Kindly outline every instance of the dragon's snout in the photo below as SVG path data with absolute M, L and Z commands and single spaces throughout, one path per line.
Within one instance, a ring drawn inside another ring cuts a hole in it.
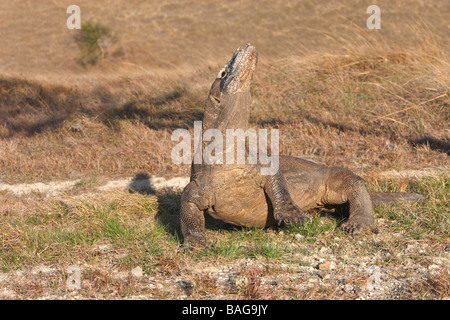
M 249 43 L 245 43 L 238 48 L 231 59 L 219 73 L 218 77 L 222 78 L 221 85 L 224 92 L 229 92 L 229 93 L 241 91 L 243 88 L 247 88 L 252 80 L 254 72 L 256 68 L 258 54 L 257 53 L 256 47 Z

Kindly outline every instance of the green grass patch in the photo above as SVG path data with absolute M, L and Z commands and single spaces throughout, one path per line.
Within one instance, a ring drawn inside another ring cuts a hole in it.
M 218 235 L 214 236 L 215 240 L 212 245 L 203 249 L 197 254 L 197 258 L 201 259 L 208 258 L 222 258 L 228 260 L 233 260 L 241 258 L 266 258 L 278 260 L 282 260 L 288 252 L 288 251 L 283 244 L 283 238 L 276 234 L 270 233 L 266 230 L 257 228 L 243 228 L 239 230 L 227 231 L 223 231 Z
M 104 37 L 110 37 L 111 44 L 117 40 L 115 36 L 114 36 L 110 27 L 89 20 L 89 21 L 82 23 L 80 33 L 77 35 L 76 40 L 81 52 L 81 56 L 79 59 L 80 64 L 84 67 L 97 64 L 99 60 L 102 56 L 102 52 L 99 46 L 99 41 Z
M 266 242 L 262 242 L 255 245 L 249 252 L 251 257 L 259 258 L 259 257 L 277 260 L 283 260 L 288 252 L 288 251 L 281 241 L 279 242 L 271 241 Z
M 103 235 L 108 238 L 115 240 L 119 239 L 122 240 L 132 240 L 135 235 L 135 230 L 131 227 L 119 221 L 118 217 L 114 217 L 106 219 L 103 225 Z
M 0 225 L 2 236 L 0 255 L 0 265 L 3 270 L 14 269 L 24 264 L 31 264 L 48 263 L 61 260 L 75 260 L 86 261 L 96 256 L 95 251 L 95 243 L 109 243 L 115 248 L 129 251 L 130 261 L 144 260 L 144 256 L 161 256 L 167 247 L 176 247 L 180 244 L 176 236 L 169 233 L 164 226 L 157 223 L 154 217 L 156 212 L 154 203 L 157 199 L 138 194 L 123 193 L 85 201 L 75 201 L 63 202 L 59 201 L 45 205 L 29 215 L 12 217 L 4 221 Z
M 377 217 L 390 221 L 389 228 L 394 231 L 399 232 L 405 232 L 408 238 L 414 240 L 432 239 L 442 241 L 447 241 L 450 237 L 450 205 L 448 201 L 448 196 L 450 189 L 450 180 L 447 174 L 436 177 L 430 177 L 422 178 L 411 184 L 411 189 L 424 195 L 428 199 L 424 202 L 417 203 L 411 202 L 399 202 L 392 204 L 387 204 L 376 208 Z
M 287 228 L 287 233 L 292 234 L 299 234 L 306 238 L 304 239 L 309 242 L 315 242 L 318 238 L 325 237 L 329 235 L 338 236 L 343 235 L 343 232 L 339 229 L 339 225 L 342 221 L 337 218 L 332 217 L 322 216 L 320 214 L 312 215 L 311 221 L 307 221 L 302 224 L 295 224 Z

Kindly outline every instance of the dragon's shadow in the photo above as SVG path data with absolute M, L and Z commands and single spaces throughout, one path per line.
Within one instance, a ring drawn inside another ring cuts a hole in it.
M 135 192 L 146 195 L 156 196 L 158 205 L 158 210 L 155 216 L 156 221 L 165 227 L 167 232 L 178 239 L 182 242 L 183 238 L 181 230 L 180 219 L 180 211 L 181 195 L 182 191 L 169 188 L 161 190 L 156 190 L 149 179 L 149 175 L 145 173 L 137 173 L 134 178 L 128 187 L 129 187 L 130 192 Z M 213 218 L 209 214 L 205 212 L 205 228 L 211 230 L 237 230 L 241 228 Z

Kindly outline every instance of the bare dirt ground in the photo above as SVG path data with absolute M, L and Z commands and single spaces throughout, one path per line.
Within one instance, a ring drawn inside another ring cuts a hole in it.
M 129 188 L 142 191 L 151 188 L 158 190 L 169 188 L 176 188 L 183 189 L 189 181 L 190 177 L 178 177 L 166 179 L 165 177 L 153 177 L 146 177 L 141 179 L 134 177 L 125 178 L 107 181 L 90 192 L 93 193 L 107 191 L 114 189 L 125 189 Z M 58 195 L 83 183 L 83 180 L 71 180 L 69 181 L 55 181 L 42 183 L 42 182 L 27 184 L 0 184 L 0 191 L 5 191 L 18 196 L 27 195 L 33 193 L 37 193 L 41 194 L 45 197 Z
M 450 211 L 449 202 L 450 106 L 449 1 L 381 1 L 381 30 L 367 30 L 367 4 L 360 1 L 139 1 L 79 1 L 83 23 L 92 22 L 90 32 L 66 29 L 67 9 L 72 1 L 0 1 L 0 242 L 0 299 L 449 299 Z M 395 203 L 375 208 L 379 233 L 348 236 L 339 229 L 341 219 L 327 212 L 312 212 L 312 223 L 268 230 L 230 228 L 207 216 L 208 247 L 194 252 L 183 250 L 178 219 L 180 190 L 188 181 L 190 165 L 177 166 L 171 162 L 171 134 L 177 127 L 192 130 L 193 122 L 202 118 L 203 104 L 212 80 L 237 46 L 249 40 L 259 49 L 259 63 L 253 87 L 252 127 L 280 129 L 280 152 L 322 163 L 350 168 L 365 179 L 370 191 L 420 192 L 428 198 L 424 203 Z M 113 39 L 106 56 L 97 56 L 100 51 L 94 36 L 94 51 L 87 54 L 80 40 L 96 34 L 104 31 L 102 40 Z M 80 271 L 80 288 L 71 287 L 74 274 L 70 267 Z
M 126 178 L 108 180 L 101 183 L 95 182 L 99 185 L 91 189 L 89 194 L 107 191 L 114 189 L 130 189 L 138 191 L 144 191 L 150 189 L 157 191 L 173 188 L 182 190 L 189 183 L 190 176 L 168 178 L 163 177 L 143 175 L 143 176 L 130 177 Z M 0 183 L 0 192 L 4 191 L 17 196 L 28 195 L 34 193 L 40 194 L 45 197 L 54 196 L 65 192 L 78 186 L 83 184 L 84 180 L 80 180 L 57 181 L 16 184 L 12 184 Z M 379 176 L 382 178 L 411 179 L 415 179 L 423 177 L 436 177 L 440 174 L 445 173 L 447 168 L 431 168 L 420 170 L 406 170 L 400 171 L 392 170 L 380 173 Z

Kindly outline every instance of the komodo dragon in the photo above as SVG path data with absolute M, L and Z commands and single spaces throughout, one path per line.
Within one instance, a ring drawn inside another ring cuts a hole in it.
M 234 225 L 250 227 L 268 227 L 283 223 L 302 222 L 310 217 L 305 210 L 334 206 L 347 205 L 349 211 L 348 219 L 342 226 L 347 233 L 356 233 L 366 229 L 376 232 L 371 196 L 367 190 L 363 179 L 344 168 L 327 166 L 291 156 L 279 156 L 279 170 L 274 175 L 262 175 L 260 171 L 261 164 L 208 164 L 203 161 L 198 164 L 192 162 L 190 183 L 185 187 L 181 197 L 181 228 L 185 244 L 196 246 L 205 244 L 205 222 L 204 213 L 205 209 L 212 217 Z M 252 45 L 247 43 L 238 48 L 231 59 L 219 73 L 213 83 L 206 101 L 202 126 L 203 132 L 214 127 L 224 133 L 227 129 L 248 129 L 251 100 L 250 87 L 257 62 L 257 49 Z M 424 200 L 423 196 L 417 194 L 399 193 L 374 193 L 372 197 L 377 203 L 387 200 Z M 208 143 L 203 141 L 199 146 L 204 150 Z

